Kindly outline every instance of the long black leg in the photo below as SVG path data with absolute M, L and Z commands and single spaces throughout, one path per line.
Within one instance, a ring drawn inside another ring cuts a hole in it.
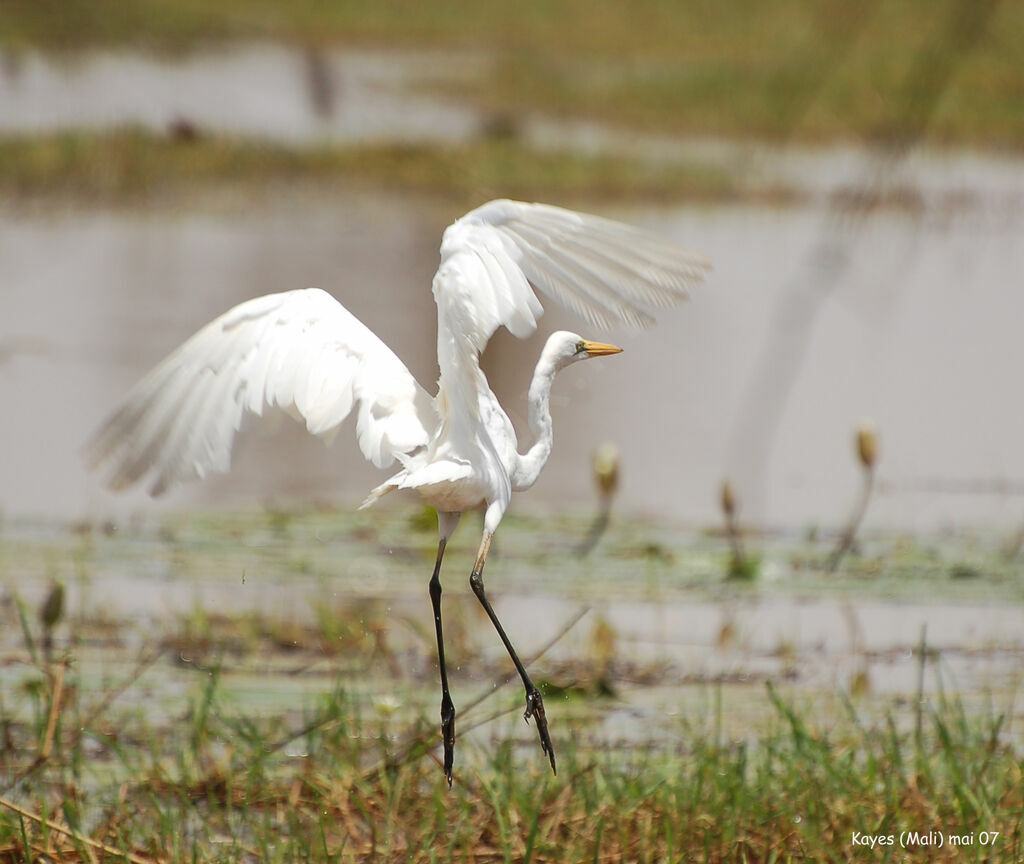
M 446 668 L 441 613 L 441 599 L 442 589 L 439 577 L 443 555 L 446 545 L 446 538 L 442 537 L 439 544 L 436 562 L 429 588 L 434 616 L 442 691 L 441 708 L 441 727 L 444 749 L 444 773 L 451 788 L 453 778 L 452 774 L 455 733 L 455 709 L 450 695 Z
M 482 573 L 493 535 L 485 532 L 470 579 L 471 588 L 493 624 L 520 676 L 526 691 L 526 710 L 524 714 L 524 721 L 534 716 L 543 752 L 547 754 L 552 768 L 553 773 L 557 774 L 554 752 L 548 729 L 542 697 L 517 655 L 498 618 L 486 596 Z

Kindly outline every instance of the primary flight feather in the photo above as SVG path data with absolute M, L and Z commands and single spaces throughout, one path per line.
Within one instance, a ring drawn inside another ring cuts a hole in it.
M 384 343 L 330 295 L 315 288 L 257 297 L 233 308 L 201 329 L 145 376 L 90 441 L 86 452 L 91 465 L 108 471 L 109 485 L 119 489 L 145 480 L 154 495 L 179 482 L 229 470 L 234 437 L 246 422 L 281 409 L 305 424 L 309 432 L 330 440 L 350 413 L 355 412 L 357 441 L 364 456 L 380 469 L 399 464 L 399 471 L 371 492 L 364 507 L 396 488 L 414 489 L 439 512 L 440 543 L 430 589 L 434 612 L 442 687 L 442 729 L 445 775 L 451 784 L 455 729 L 445 663 L 440 611 L 440 568 L 445 546 L 463 511 L 484 508 L 484 533 L 470 582 L 505 644 L 527 690 L 526 718 L 535 717 L 542 744 L 554 771 L 555 759 L 540 695 L 519 660 L 486 597 L 481 574 L 493 536 L 513 492 L 533 485 L 550 453 L 552 437 L 548 398 L 555 373 L 578 360 L 615 353 L 620 349 L 564 332 L 553 333 L 541 353 L 528 394 L 528 423 L 534 442 L 521 454 L 511 422 L 489 388 L 478 357 L 497 328 L 503 326 L 520 339 L 532 334 L 543 311 L 537 290 L 597 327 L 651 325 L 654 311 L 681 302 L 711 269 L 708 260 L 625 224 L 548 205 L 496 199 L 472 211 L 445 229 L 433 291 L 438 310 L 438 393 L 432 398 Z

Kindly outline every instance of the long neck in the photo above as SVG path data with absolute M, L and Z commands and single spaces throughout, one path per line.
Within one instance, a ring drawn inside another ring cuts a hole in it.
M 550 455 L 553 440 L 552 423 L 549 407 L 550 388 L 557 370 L 553 362 L 548 359 L 545 352 L 538 363 L 528 392 L 528 425 L 533 438 L 533 445 L 523 454 L 517 454 L 516 466 L 512 478 L 513 489 L 520 490 L 528 488 L 534 484 Z

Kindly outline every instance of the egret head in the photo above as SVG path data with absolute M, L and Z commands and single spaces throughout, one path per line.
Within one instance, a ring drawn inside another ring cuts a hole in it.
M 622 349 L 617 346 L 585 339 L 577 334 L 565 331 L 557 331 L 550 336 L 547 342 L 543 353 L 554 365 L 556 369 L 560 369 L 578 361 L 594 357 L 621 353 Z

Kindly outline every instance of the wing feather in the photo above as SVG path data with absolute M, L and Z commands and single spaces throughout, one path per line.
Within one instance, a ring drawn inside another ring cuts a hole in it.
M 605 329 L 617 323 L 648 327 L 655 320 L 651 312 L 685 301 L 689 290 L 704 279 L 711 266 L 707 258 L 679 248 L 641 230 L 616 221 L 541 204 L 495 200 L 467 214 L 446 229 L 442 244 L 442 261 L 434 281 L 440 314 L 439 327 L 453 328 L 473 319 L 476 328 L 471 341 L 480 351 L 498 326 L 504 326 L 521 338 L 532 333 L 542 310 L 534 288 L 594 325 Z M 480 310 L 466 314 L 465 305 Z M 471 278 L 482 271 L 487 278 Z
M 636 303 L 624 302 L 616 282 L 617 275 L 604 266 L 600 258 L 583 255 L 570 243 L 553 243 L 550 236 L 529 225 L 522 225 L 514 232 L 520 248 L 524 253 L 521 265 L 529 282 L 557 300 L 583 319 L 599 327 L 607 328 L 619 320 L 634 326 L 650 326 L 654 319 Z M 626 275 L 636 277 L 627 270 Z
M 330 440 L 350 412 L 357 411 L 356 435 L 363 454 L 381 468 L 427 444 L 440 421 L 450 437 L 473 440 L 482 378 L 477 357 L 500 325 L 522 339 L 532 334 L 543 311 L 536 291 L 549 297 L 597 327 L 651 325 L 654 311 L 679 303 L 710 269 L 708 260 L 625 224 L 546 205 L 496 200 L 472 211 L 445 230 L 433 289 L 438 308 L 438 354 L 441 376 L 437 407 L 396 356 L 329 294 L 315 289 L 270 295 L 241 303 L 202 329 L 148 374 L 93 437 L 86 452 L 93 466 L 109 468 L 111 486 L 124 487 L 151 475 L 151 491 L 156 495 L 180 480 L 228 470 L 234 437 L 248 417 L 263 417 L 269 409 L 280 409 L 305 422 L 309 431 Z
M 357 436 L 363 454 L 380 468 L 392 464 L 396 457 L 426 444 L 436 421 L 431 399 L 391 350 L 330 295 L 315 288 L 258 297 L 236 306 L 200 330 L 143 378 L 87 445 L 87 457 L 93 466 L 109 469 L 109 484 L 116 489 L 131 485 L 151 475 L 150 492 L 157 495 L 179 481 L 228 470 L 234 438 L 248 416 L 263 417 L 269 409 L 279 408 L 305 422 L 309 432 L 330 439 L 358 402 Z

